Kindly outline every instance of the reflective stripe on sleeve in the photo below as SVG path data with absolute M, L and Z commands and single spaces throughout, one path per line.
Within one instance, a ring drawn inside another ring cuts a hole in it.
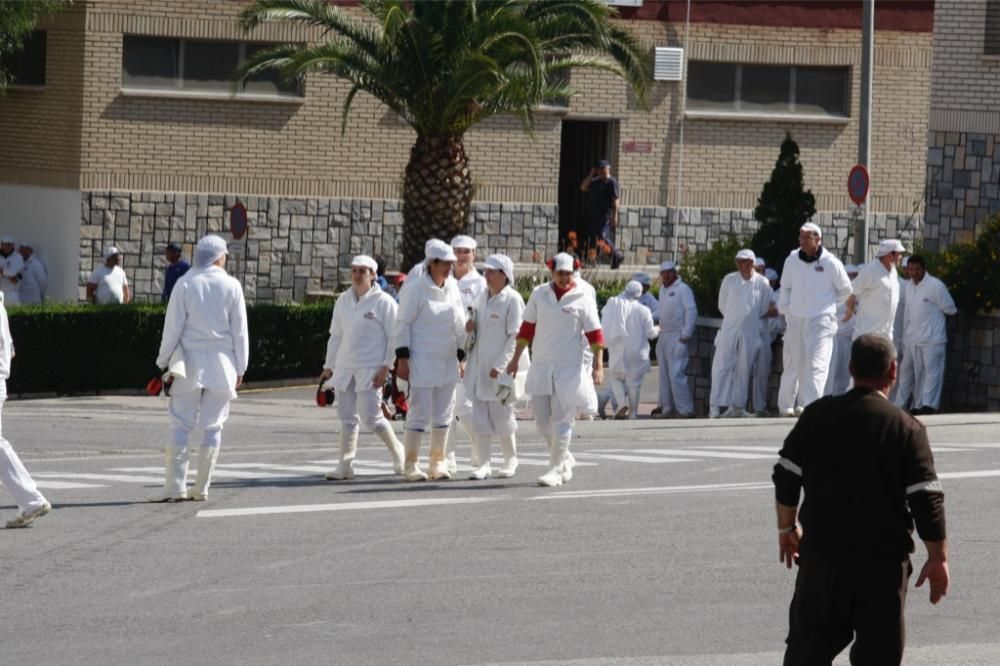
M 802 476 L 802 468 L 793 462 L 786 458 L 782 457 L 783 458 L 779 458 L 778 463 L 780 466 L 798 476 Z
M 907 495 L 919 492 L 934 492 L 943 493 L 943 487 L 940 481 L 936 479 L 928 481 L 920 482 L 909 486 L 905 489 Z

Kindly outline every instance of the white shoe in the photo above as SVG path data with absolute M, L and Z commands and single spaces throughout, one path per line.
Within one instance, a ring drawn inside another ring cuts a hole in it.
M 430 480 L 447 480 L 453 477 L 446 459 L 446 447 L 449 428 L 436 428 L 431 430 L 430 437 L 430 443 L 428 475 Z
M 417 482 L 426 481 L 428 478 L 427 474 L 415 463 L 411 464 L 407 463 L 404 467 L 403 475 L 406 480 L 412 482 Z
M 782 417 L 794 417 L 798 414 L 796 414 L 794 409 L 790 408 L 789 408 L 782 411 L 781 414 Z
M 744 412 L 743 408 L 730 406 L 725 412 L 721 414 L 720 418 L 741 418 L 744 416 Z
M 468 478 L 471 480 L 485 480 L 491 478 L 492 472 L 489 462 L 480 466 L 473 471 Z
M 800 406 L 796 406 L 794 410 L 794 416 L 797 417 L 801 416 L 804 410 L 804 407 Z
M 568 460 L 561 465 L 560 471 L 561 479 L 563 483 L 568 483 L 572 480 L 573 476 L 573 467 Z
M 516 474 L 518 463 L 517 458 L 505 463 L 496 474 L 497 478 L 513 478 Z
M 354 479 L 354 471 L 352 462 L 348 461 L 342 461 L 335 470 L 329 472 L 324 476 L 328 480 L 350 480 Z
M 403 475 L 406 480 L 412 482 L 419 482 L 427 480 L 427 475 L 419 466 L 419 455 L 420 441 L 422 436 L 421 432 L 410 430 L 404 430 L 404 440 L 405 462 L 403 471 Z
M 27 527 L 37 519 L 47 514 L 51 511 L 52 507 L 48 501 L 44 501 L 40 506 L 17 514 L 14 519 L 7 521 L 6 526 L 7 529 L 23 528 Z
M 449 478 L 457 474 L 458 468 L 456 457 L 454 451 L 450 451 L 447 455 L 446 460 L 446 466 L 449 476 Z
M 710 419 L 717 419 L 721 417 L 720 409 L 716 406 L 710 407 L 709 416 Z
M 497 478 L 511 478 L 515 475 L 518 465 L 516 442 L 516 435 L 512 435 L 505 437 L 500 437 L 500 442 L 504 461 L 503 465 L 497 474 Z
M 554 487 L 563 485 L 562 467 L 564 466 L 553 466 L 545 474 L 538 478 L 538 485 L 545 487 Z

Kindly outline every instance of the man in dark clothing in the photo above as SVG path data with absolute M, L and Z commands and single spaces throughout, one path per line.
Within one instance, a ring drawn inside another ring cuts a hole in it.
M 173 289 L 178 279 L 182 276 L 190 269 L 190 265 L 182 259 L 182 248 L 181 244 L 175 241 L 170 241 L 166 247 L 165 251 L 165 255 L 168 265 L 165 271 L 164 286 L 161 297 L 161 302 L 166 303 L 168 302 Z
M 795 561 L 799 567 L 792 604 L 784 665 L 827 665 L 853 640 L 851 664 L 901 664 L 904 642 L 904 605 L 911 568 L 909 556 L 914 550 L 913 523 L 929 554 L 915 586 L 930 582 L 930 603 L 935 604 L 947 593 L 949 582 L 943 494 L 935 469 L 924 425 L 886 399 L 896 375 L 895 349 L 886 337 L 870 334 L 859 337 L 852 345 L 850 368 L 855 387 L 844 395 L 821 398 L 808 406 L 785 441 L 772 477 L 776 488 L 780 559 L 789 569 Z M 795 523 L 801 490 L 805 497 Z
M 583 235 L 584 246 L 588 252 L 595 250 L 603 252 L 609 251 L 611 258 L 611 268 L 616 269 L 623 260 L 623 255 L 614 247 L 613 234 L 618 227 L 620 188 L 616 179 L 610 175 L 610 161 L 600 160 L 583 180 L 580 187 L 581 191 L 587 193 L 587 226 Z

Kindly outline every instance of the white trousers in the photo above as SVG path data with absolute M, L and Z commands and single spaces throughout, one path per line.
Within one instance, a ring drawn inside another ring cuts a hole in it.
M 787 327 L 785 335 L 785 342 L 792 357 L 798 382 L 799 402 L 804 408 L 823 395 L 830 366 L 830 362 L 837 325 L 835 315 L 831 313 L 808 318 L 786 316 Z
M 461 419 L 471 419 L 473 415 L 473 402 L 468 398 L 465 384 L 462 382 L 457 382 L 455 389 L 455 399 L 454 414 Z
M 688 344 L 680 343 L 680 332 L 661 332 L 657 342 L 657 351 L 659 386 L 659 394 L 658 405 L 662 412 L 666 413 L 674 410 L 685 415 L 694 413 L 693 397 L 687 380 L 688 352 Z
M 758 412 L 765 411 L 767 407 L 769 382 L 772 368 L 772 353 L 770 333 L 762 335 L 754 359 L 752 377 L 752 393 L 753 409 Z
M 891 395 L 893 395 L 893 403 L 902 408 L 907 407 L 907 403 L 911 401 L 915 382 L 914 373 L 914 355 L 912 351 L 905 349 L 902 353 L 897 352 L 901 357 L 898 364 L 897 377 L 897 381 L 893 388 Z
M 343 429 L 348 432 L 355 432 L 359 430 L 359 426 L 363 424 L 366 429 L 373 432 L 389 424 L 381 411 L 381 389 L 377 389 L 370 386 L 360 391 L 355 390 L 355 380 L 352 378 L 347 390 L 337 391 L 337 412 L 342 424 Z
M 420 432 L 426 432 L 429 428 L 440 429 L 448 428 L 454 416 L 456 384 L 452 383 L 443 386 L 433 387 L 410 387 L 409 398 L 409 409 L 405 423 L 405 429 Z
M 203 430 L 203 446 L 211 448 L 221 446 L 221 434 L 224 424 L 228 417 L 231 397 L 228 391 L 203 389 L 179 393 L 175 393 L 170 396 L 169 409 L 170 422 L 174 435 L 174 444 L 180 448 L 187 447 L 189 432 L 197 427 Z
M 794 358 L 791 352 L 791 348 L 786 325 L 786 330 L 783 337 L 782 362 L 783 368 L 779 383 L 779 388 L 777 400 L 779 412 L 783 413 L 788 410 L 794 408 L 798 398 L 798 376 Z
M 479 437 L 508 437 L 516 433 L 517 427 L 513 404 L 503 405 L 499 400 L 493 401 L 472 400 L 472 423 L 474 431 Z
M 557 438 L 571 436 L 576 413 L 576 408 L 572 406 L 567 407 L 561 403 L 557 395 L 532 395 L 532 403 L 537 431 L 545 438 Z
M 36 484 L 14 450 L 10 443 L 0 433 L 0 483 L 8 489 L 21 512 L 26 512 L 37 508 L 46 502 L 46 498 L 39 492 Z M 0 379 L 0 414 L 6 398 L 6 379 Z
M 628 381 L 624 374 L 619 374 L 615 373 L 612 377 L 610 381 L 611 394 L 613 403 L 616 407 L 615 411 L 617 411 L 617 405 L 628 405 L 629 409 L 628 419 L 634 420 L 638 418 L 639 399 L 641 390 L 641 381 L 637 383 Z
M 851 335 L 836 335 L 834 339 L 829 371 L 823 395 L 840 395 L 847 392 L 851 383 L 849 368 L 851 348 L 853 341 Z
M 911 349 L 907 348 L 907 356 L 912 359 L 913 373 L 914 379 L 912 409 L 927 407 L 938 410 L 942 391 L 946 354 L 946 342 L 927 345 L 915 346 Z
M 716 346 L 713 358 L 711 374 L 710 406 L 715 407 L 726 406 L 740 408 L 746 408 L 753 358 L 757 346 L 751 343 L 759 341 L 759 336 L 754 336 L 748 341 L 748 336 L 736 335 L 735 350 L 732 345 Z

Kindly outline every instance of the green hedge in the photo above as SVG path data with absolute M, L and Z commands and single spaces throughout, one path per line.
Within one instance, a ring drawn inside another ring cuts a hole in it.
M 56 392 L 60 394 L 98 393 L 102 391 L 143 387 L 157 372 L 155 361 L 161 337 L 165 307 L 161 305 L 140 304 L 124 306 L 55 305 L 10 308 L 10 326 L 16 353 L 8 389 L 13 394 Z M 257 305 L 248 308 L 250 340 L 250 366 L 245 378 L 247 382 L 317 376 L 324 360 L 332 304 L 327 302 L 308 305 Z

